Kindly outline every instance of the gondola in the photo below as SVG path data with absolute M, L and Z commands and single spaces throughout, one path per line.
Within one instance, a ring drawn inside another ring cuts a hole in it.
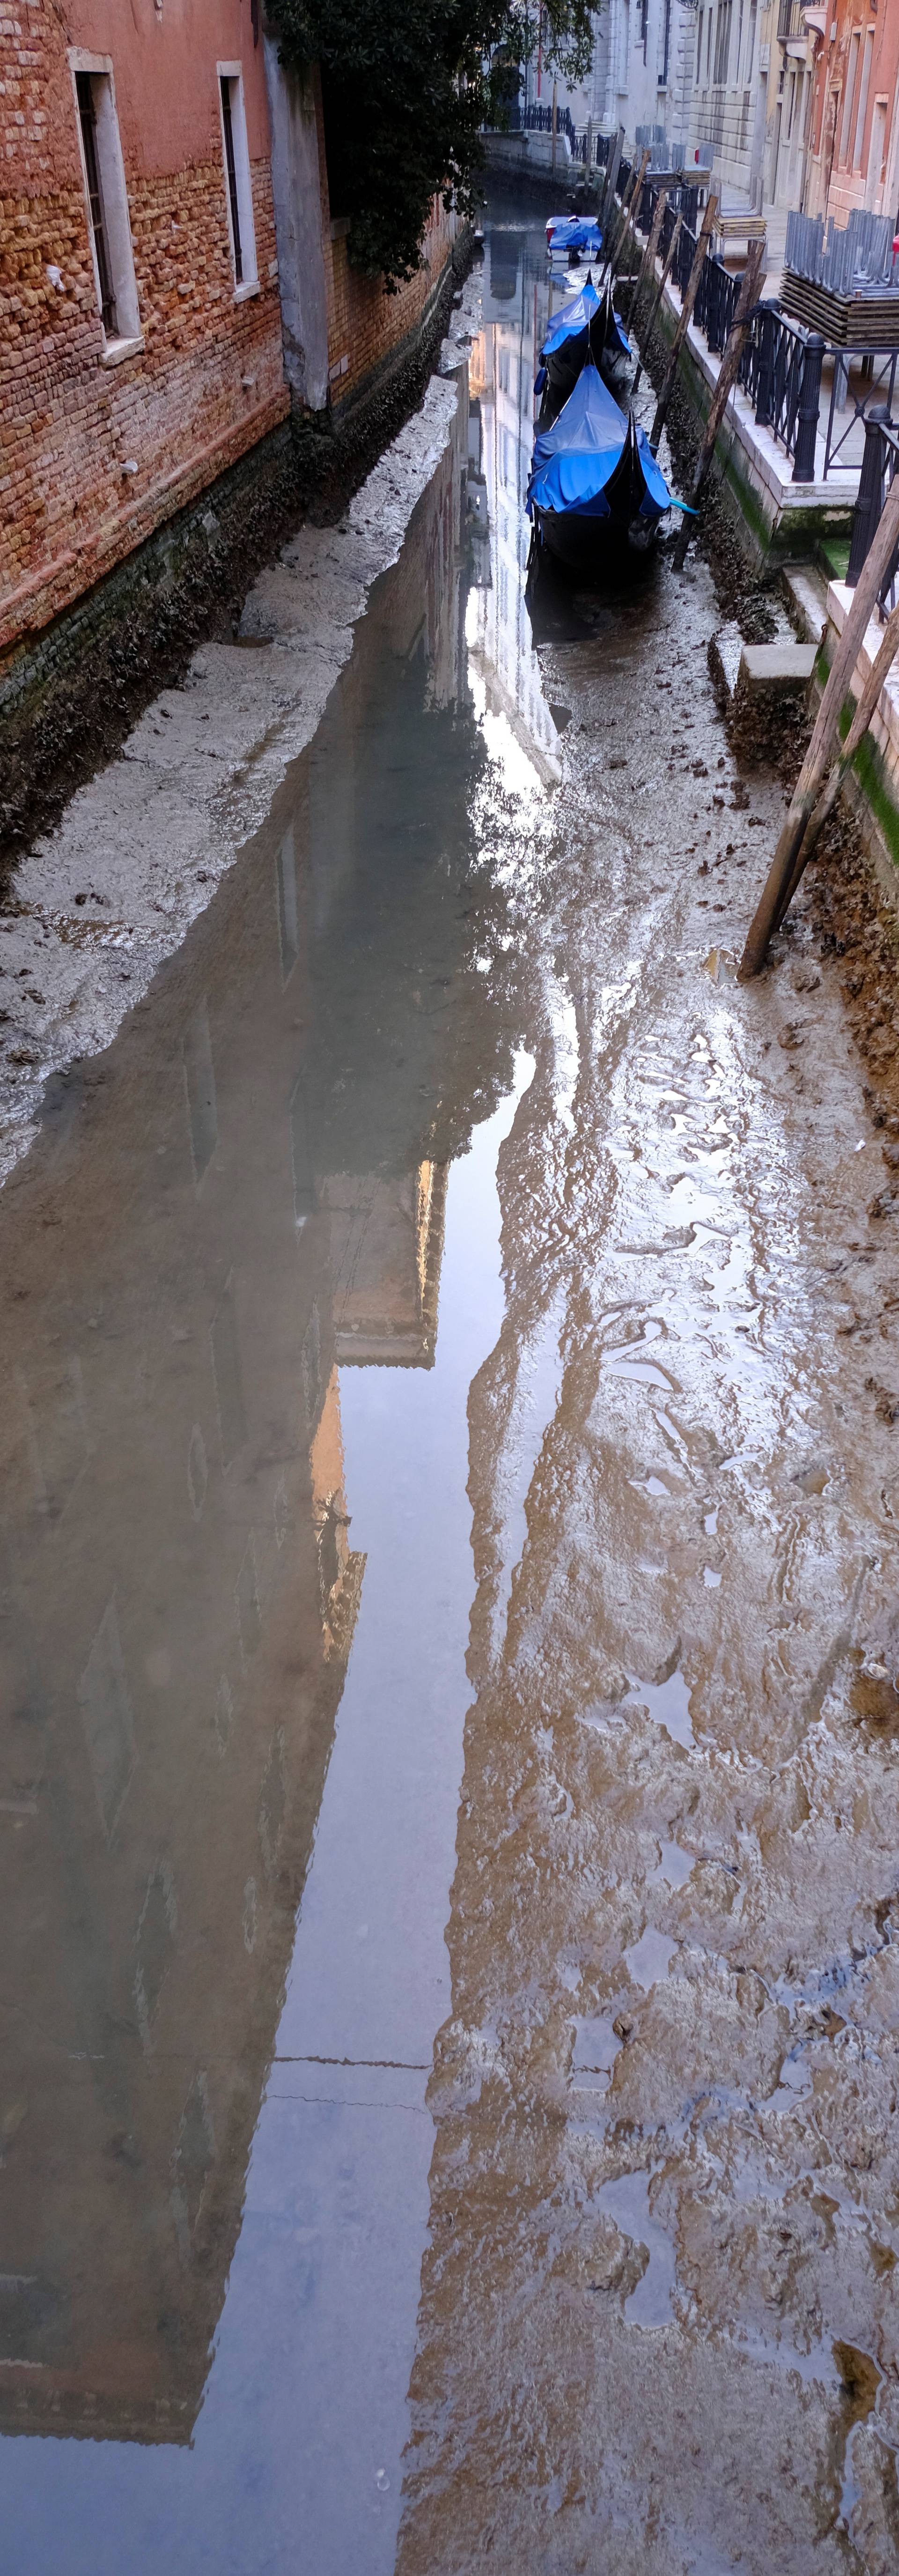
M 540 353 L 540 364 L 534 390 L 541 398 L 537 424 L 540 431 L 551 425 L 571 393 L 589 352 L 610 390 L 619 400 L 624 390 L 630 345 L 613 303 L 611 283 L 600 294 L 589 271 L 583 288 L 554 316 Z
M 561 562 L 583 574 L 617 551 L 646 552 L 655 540 L 662 518 L 675 502 L 643 430 L 616 404 L 589 353 L 570 395 L 552 426 L 536 434 L 526 506 L 533 525 L 535 550 L 545 548 Z
M 550 261 L 563 257 L 567 263 L 574 265 L 583 257 L 594 260 L 600 256 L 602 244 L 602 232 L 593 219 L 580 216 L 551 217 L 547 223 L 547 255 Z

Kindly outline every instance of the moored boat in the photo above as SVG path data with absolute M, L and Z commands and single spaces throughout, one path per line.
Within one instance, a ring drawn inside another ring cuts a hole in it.
M 544 546 L 567 566 L 583 572 L 613 550 L 623 548 L 643 553 L 649 548 L 669 507 L 677 506 L 642 428 L 618 406 L 589 355 L 556 421 L 536 435 L 526 503 L 538 549 Z
M 541 430 L 550 425 L 571 393 L 589 353 L 612 392 L 619 397 L 624 388 L 631 347 L 613 303 L 611 283 L 601 292 L 595 287 L 589 270 L 584 286 L 554 316 L 540 353 L 541 363 L 534 389 L 541 397 L 538 425 Z
M 551 262 L 561 257 L 575 265 L 584 257 L 594 260 L 600 256 L 602 244 L 602 233 L 595 220 L 581 216 L 550 217 L 547 223 L 547 254 Z

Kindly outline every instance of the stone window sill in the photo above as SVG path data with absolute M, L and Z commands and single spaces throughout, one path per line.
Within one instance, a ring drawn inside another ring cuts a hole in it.
M 132 336 L 124 336 L 108 339 L 100 355 L 100 364 L 107 368 L 114 367 L 144 351 L 145 344 L 143 334 Z
M 234 294 L 234 303 L 240 304 L 260 294 L 260 280 L 256 278 L 243 282 L 235 287 Z

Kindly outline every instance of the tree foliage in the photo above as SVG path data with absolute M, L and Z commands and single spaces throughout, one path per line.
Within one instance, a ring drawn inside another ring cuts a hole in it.
M 592 57 L 592 14 L 587 0 L 518 0 L 267 0 L 267 14 L 285 67 L 301 73 L 321 66 L 331 215 L 349 217 L 349 253 L 356 266 L 393 288 L 419 267 L 421 235 L 435 194 L 469 214 L 474 208 L 482 159 L 481 126 L 507 120 L 511 68 L 534 58 L 539 47 L 544 70 L 582 79 Z

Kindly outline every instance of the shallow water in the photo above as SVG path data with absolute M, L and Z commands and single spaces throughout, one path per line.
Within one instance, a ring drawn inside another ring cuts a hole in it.
M 541 226 L 488 226 L 472 404 L 373 603 L 318 734 L 258 834 L 105 1058 L 54 1087 L 37 1144 L 0 1199 L 5 1394 L 0 1428 L 3 2050 L 0 2107 L 0 2565 L 43 2576 L 435 2574 L 435 2570 L 796 2571 L 888 2567 L 897 2521 L 895 1845 L 894 1439 L 866 1382 L 896 1371 L 889 1245 L 864 1213 L 880 1164 L 834 986 L 795 995 L 790 958 L 811 944 L 801 917 L 766 985 L 738 989 L 732 963 L 779 794 L 755 780 L 741 803 L 704 663 L 715 606 L 704 569 L 679 584 L 663 559 L 603 592 L 525 594 L 530 387 L 547 294 Z

